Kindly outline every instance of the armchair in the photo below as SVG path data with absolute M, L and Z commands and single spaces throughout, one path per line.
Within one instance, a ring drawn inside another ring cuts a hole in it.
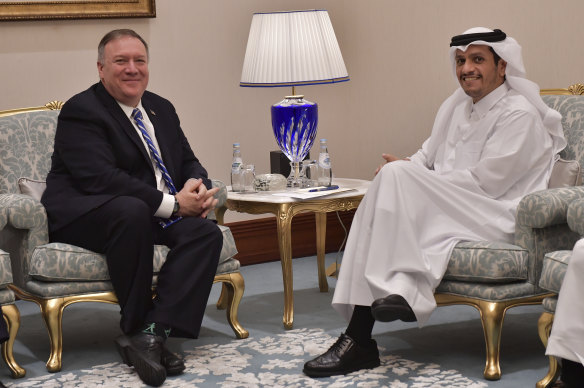
M 27 108 L 0 112 L 0 214 L 6 214 L 6 225 L 0 232 L 0 248 L 10 253 L 15 282 L 10 287 L 18 298 L 38 303 L 49 334 L 51 350 L 46 366 L 48 371 L 55 372 L 61 370 L 62 340 L 62 321 L 64 309 L 70 304 L 80 302 L 103 302 L 116 304 L 117 300 L 110 281 L 104 256 L 72 245 L 60 243 L 49 243 L 46 211 L 39 200 L 45 178 L 49 170 L 57 119 L 62 103 L 55 101 L 43 107 Z M 239 323 L 237 317 L 239 304 L 244 292 L 244 279 L 239 271 L 240 263 L 233 257 L 237 252 L 232 234 L 228 227 L 220 225 L 223 235 L 223 245 L 214 282 L 221 282 L 224 287 L 216 307 L 226 309 L 227 320 L 238 338 L 247 338 L 248 332 Z M 156 283 L 158 273 L 166 257 L 168 247 L 156 245 L 154 253 L 153 288 Z M 217 196 L 221 204 L 226 201 L 226 189 L 224 184 L 215 180 L 212 185 L 222 187 Z
M 12 282 L 12 272 L 9 254 L 0 249 L 0 304 L 2 308 L 3 319 L 6 320 L 9 336 L 8 340 L 2 344 L 2 356 L 10 370 L 13 378 L 19 378 L 25 376 L 26 371 L 17 364 L 13 356 L 13 346 L 20 324 L 20 314 L 18 309 L 14 303 L 15 299 L 14 294 L 7 286 Z M 0 217 L 0 226 L 6 223 L 6 217 L 4 213 Z
M 572 256 L 572 250 L 561 250 L 548 253 L 545 255 L 541 277 L 539 283 L 540 287 L 553 293 L 552 295 L 545 298 L 542 303 L 544 310 L 538 321 L 538 332 L 544 347 L 546 347 L 551 333 L 558 297 L 569 262 Z M 584 199 L 578 199 L 569 204 L 567 215 L 567 221 L 570 229 L 577 233 L 580 237 L 584 237 Z M 545 377 L 536 383 L 536 388 L 545 388 L 549 386 L 558 378 L 561 369 L 555 356 L 549 356 L 549 370 Z
M 584 187 L 558 187 L 533 193 L 524 197 L 518 206 L 514 244 L 486 241 L 460 243 L 454 248 L 443 280 L 434 292 L 438 306 L 460 304 L 471 305 L 480 311 L 486 345 L 486 362 L 483 376 L 489 380 L 498 380 L 501 376 L 499 359 L 502 325 L 507 309 L 517 306 L 541 303 L 551 292 L 539 286 L 544 256 L 548 252 L 571 249 L 579 236 L 569 228 L 566 218 L 568 205 L 575 199 L 584 198 Z M 562 159 L 580 162 L 579 166 L 584 166 L 584 85 L 575 85 L 567 89 L 541 90 L 542 97 L 547 105 L 561 112 L 565 136 L 568 144 L 561 154 Z M 582 179 L 574 179 L 576 185 Z

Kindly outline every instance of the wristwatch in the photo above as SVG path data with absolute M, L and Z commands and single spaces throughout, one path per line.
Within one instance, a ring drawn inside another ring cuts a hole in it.
M 174 205 L 172 213 L 173 216 L 177 214 L 180 209 L 180 206 L 178 201 L 175 195 L 174 197 Z

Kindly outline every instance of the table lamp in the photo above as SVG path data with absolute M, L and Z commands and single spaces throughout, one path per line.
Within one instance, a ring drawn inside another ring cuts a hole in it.
M 278 146 L 291 162 L 291 172 L 288 178 L 288 187 L 302 187 L 300 176 L 300 162 L 306 157 L 316 138 L 318 119 L 317 104 L 304 99 L 304 95 L 297 95 L 295 91 L 296 86 L 344 82 L 349 80 L 348 75 L 327 10 L 303 10 L 253 14 L 242 71 L 240 87 L 292 87 L 292 93 L 271 107 L 272 127 Z

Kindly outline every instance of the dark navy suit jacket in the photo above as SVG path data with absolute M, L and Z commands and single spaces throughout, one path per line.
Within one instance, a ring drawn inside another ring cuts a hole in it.
M 47 210 L 50 231 L 55 231 L 117 196 L 130 196 L 142 199 L 149 207 L 153 216 L 163 199 L 163 193 L 157 189 L 151 159 L 131 121 L 100 82 L 78 94 L 65 103 L 59 115 L 51 164 L 51 169 L 47 177 L 47 187 L 41 201 Z M 163 160 L 177 190 L 181 189 L 189 178 L 202 178 L 208 189 L 212 187 L 206 171 L 194 154 L 180 126 L 179 119 L 173 106 L 169 101 L 147 90 L 142 97 L 142 105 L 154 127 Z

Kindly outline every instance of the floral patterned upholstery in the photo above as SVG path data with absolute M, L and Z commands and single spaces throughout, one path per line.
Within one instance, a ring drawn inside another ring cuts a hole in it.
M 61 335 L 60 319 L 51 319 L 50 314 L 61 314 L 65 306 L 73 302 L 86 300 L 112 303 L 116 302 L 104 257 L 88 250 L 62 243 L 49 243 L 46 211 L 39 200 L 20 193 L 18 181 L 22 178 L 43 182 L 49 170 L 58 115 L 62 102 L 53 102 L 44 107 L 20 109 L 0 112 L 0 218 L 0 243 L 0 248 L 10 253 L 13 273 L 13 289 L 20 298 L 35 301 L 44 309 L 54 308 L 54 311 L 42 311 L 51 337 L 51 356 L 46 366 L 52 372 L 60 370 L 60 344 L 55 344 Z M 214 282 L 222 282 L 224 289 L 217 307 L 228 309 L 227 314 L 228 321 L 239 338 L 245 338 L 249 334 L 237 323 L 237 309 L 244 290 L 244 282 L 239 271 L 240 263 L 235 257 L 237 250 L 230 229 L 224 226 L 219 226 L 223 234 L 223 247 Z M 169 248 L 164 246 L 155 246 L 153 284 L 157 281 L 157 273 L 164 261 Z M 220 188 L 217 197 L 221 205 L 227 198 L 226 186 L 218 180 L 213 180 L 213 185 Z M 46 300 L 60 301 L 61 307 L 49 307 Z M 213 211 L 208 218 L 216 219 Z
M 544 289 L 555 293 L 559 293 L 570 259 L 572 251 L 566 250 L 562 250 L 560 251 L 556 251 L 546 254 L 544 259 L 542 273 L 540 280 L 540 287 Z
M 558 294 L 560 290 L 572 254 L 572 250 L 558 250 L 546 254 L 544 258 L 542 271 L 539 284 L 542 289 Z M 567 212 L 567 221 L 569 228 L 579 236 L 584 238 L 584 199 L 579 199 L 571 202 L 568 207 Z M 549 304 L 546 310 L 551 313 L 555 312 L 555 304 Z M 550 298 L 558 299 L 555 296 Z
M 568 207 L 570 203 L 584 197 L 584 186 L 550 189 L 530 194 L 523 198 L 517 210 L 515 241 L 513 245 L 490 242 L 461 242 L 454 248 L 443 282 L 437 287 L 437 292 L 467 295 L 487 300 L 507 300 L 524 296 L 546 293 L 538 286 L 545 253 L 565 249 L 571 249 L 579 235 L 570 229 L 567 222 Z M 576 160 L 584 167 L 584 95 L 545 95 L 541 96 L 547 104 L 561 113 L 564 131 L 568 144 L 561 154 L 562 159 Z M 495 290 L 490 287 L 496 285 Z
M 0 250 L 0 305 L 12 303 L 15 301 L 14 293 L 7 286 L 12 283 L 12 271 L 11 266 L 10 257 L 8 253 Z

